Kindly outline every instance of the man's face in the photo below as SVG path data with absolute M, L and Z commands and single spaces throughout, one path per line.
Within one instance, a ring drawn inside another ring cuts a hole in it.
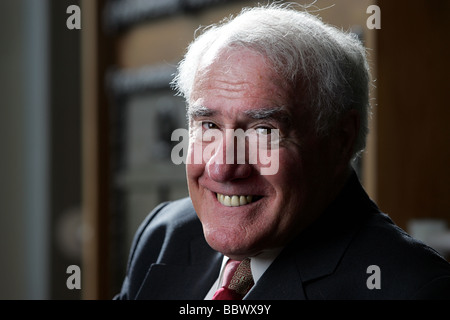
M 302 105 L 301 97 L 295 97 L 293 90 L 289 89 L 271 69 L 268 60 L 248 49 L 240 49 L 227 53 L 222 53 L 211 63 L 204 64 L 199 68 L 189 103 L 190 129 L 190 144 L 188 157 L 193 158 L 194 150 L 203 150 L 215 142 L 213 152 L 208 152 L 201 163 L 187 162 L 187 174 L 189 191 L 194 207 L 203 226 L 205 238 L 211 247 L 235 259 L 255 255 L 264 250 L 282 246 L 316 217 L 323 208 L 327 195 L 333 170 L 329 155 L 329 143 L 317 137 L 312 129 L 312 118 Z M 279 129 L 279 142 L 271 146 L 277 156 L 271 161 L 279 161 L 277 173 L 263 176 L 260 171 L 265 165 L 261 163 L 227 163 L 226 156 L 232 137 L 229 132 L 237 129 L 247 130 L 254 129 L 257 135 L 266 135 L 270 138 L 272 129 Z M 216 130 L 221 133 L 219 141 L 202 141 L 200 135 L 208 130 Z

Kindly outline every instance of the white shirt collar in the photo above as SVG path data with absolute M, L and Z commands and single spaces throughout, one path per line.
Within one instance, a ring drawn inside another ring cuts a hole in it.
M 283 248 L 277 248 L 262 252 L 256 256 L 250 257 L 250 265 L 254 282 L 256 284 L 278 255 Z M 220 287 L 222 282 L 222 278 L 226 263 L 227 263 L 230 258 L 224 255 L 219 275 L 216 281 L 211 288 L 205 298 L 205 300 L 210 300 L 214 294 Z
M 261 277 L 278 255 L 282 249 L 283 248 L 275 248 L 277 249 L 268 250 L 261 253 L 253 257 L 250 257 L 251 261 L 251 266 L 252 274 L 255 284 L 256 284 Z

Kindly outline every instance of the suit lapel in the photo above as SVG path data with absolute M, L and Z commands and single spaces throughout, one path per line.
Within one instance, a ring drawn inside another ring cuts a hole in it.
M 305 298 L 302 282 L 298 269 L 292 256 L 283 251 L 274 261 L 246 296 L 243 300 L 304 300 Z
M 322 242 L 311 235 L 299 237 L 296 241 L 285 248 L 266 271 L 246 297 L 249 300 L 267 299 L 274 300 L 302 300 L 307 299 L 307 295 L 305 291 L 305 286 L 310 282 L 315 280 L 332 274 L 338 266 L 339 262 L 350 242 L 353 234 L 351 233 L 340 238 L 336 237 L 332 243 Z
M 142 285 L 135 298 L 137 299 L 156 300 L 200 300 L 204 298 L 216 279 L 219 273 L 223 255 L 214 251 L 209 247 L 203 238 L 198 238 L 191 242 L 191 261 L 180 261 L 175 264 L 162 264 L 155 263 L 151 265 L 146 275 Z
M 310 282 L 323 277 L 330 275 L 334 272 L 352 239 L 355 232 L 346 232 L 339 234 L 339 232 L 326 234 L 324 229 L 315 227 L 310 229 L 307 233 L 303 234 L 292 243 L 285 248 L 266 271 L 246 297 L 249 300 L 267 299 L 274 300 L 302 300 L 307 299 L 307 294 L 304 287 Z M 340 225 L 335 225 L 338 230 Z M 329 242 L 330 236 L 333 240 Z

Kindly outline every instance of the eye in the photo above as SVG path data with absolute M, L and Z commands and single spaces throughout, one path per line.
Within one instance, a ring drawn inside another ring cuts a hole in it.
M 258 134 L 266 135 L 270 135 L 272 132 L 272 128 L 268 127 L 258 127 L 255 129 Z
M 212 122 L 208 121 L 203 121 L 202 124 L 203 129 L 207 130 L 214 129 L 218 129 L 218 126 Z

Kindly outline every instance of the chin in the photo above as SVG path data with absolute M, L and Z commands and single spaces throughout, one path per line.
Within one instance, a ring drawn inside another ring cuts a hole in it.
M 205 223 L 204 223 L 203 227 L 205 238 L 211 248 L 233 259 L 238 260 L 258 254 L 263 248 L 262 248 L 260 235 L 254 236 L 249 235 L 246 228 L 241 226 L 229 226 L 222 228 L 216 226 L 212 227 Z

